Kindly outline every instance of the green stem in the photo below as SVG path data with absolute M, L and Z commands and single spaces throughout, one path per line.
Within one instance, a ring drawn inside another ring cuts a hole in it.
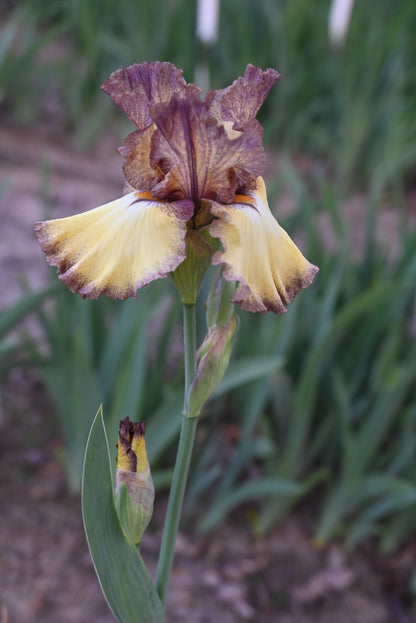
M 181 432 L 166 515 L 156 578 L 156 588 L 163 604 L 165 602 L 173 561 L 175 543 L 178 530 L 194 441 L 197 422 L 197 418 L 190 418 L 183 414 Z M 191 307 L 184 306 L 184 340 L 185 362 L 185 407 L 186 405 L 186 397 L 191 383 L 195 375 L 196 367 L 196 326 L 195 305 Z

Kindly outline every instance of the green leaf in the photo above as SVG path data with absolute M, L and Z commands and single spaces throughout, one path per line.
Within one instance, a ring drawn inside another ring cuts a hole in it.
M 232 491 L 228 491 L 226 497 L 211 508 L 202 523 L 201 529 L 204 531 L 210 530 L 217 524 L 224 519 L 225 515 L 234 508 L 245 502 L 267 496 L 287 497 L 291 498 L 299 496 L 303 489 L 301 484 L 288 480 L 276 478 L 266 478 L 258 480 L 252 481 L 244 483 Z
M 230 366 L 222 381 L 214 393 L 212 398 L 216 398 L 228 392 L 253 381 L 271 374 L 281 367 L 283 362 L 281 357 L 271 356 L 259 356 L 257 357 L 250 357 L 237 361 Z
M 161 405 L 154 411 L 146 424 L 146 445 L 149 462 L 152 466 L 157 463 L 179 435 L 181 424 L 181 415 L 183 407 L 183 396 L 175 391 L 171 396 L 167 397 Z
M 164 610 L 151 577 L 138 550 L 125 536 L 118 521 L 113 498 L 113 491 L 108 444 L 101 406 L 92 424 L 85 455 L 82 494 L 82 508 L 85 531 L 95 569 L 103 592 L 108 604 L 119 623 L 164 623 Z
M 1 312 L 0 317 L 0 338 L 10 330 L 28 314 L 33 311 L 47 298 L 58 293 L 59 288 L 55 287 L 51 287 L 36 293 L 32 293 L 23 298 Z

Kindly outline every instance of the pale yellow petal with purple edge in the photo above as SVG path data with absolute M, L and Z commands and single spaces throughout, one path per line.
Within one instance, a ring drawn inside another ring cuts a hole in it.
M 61 219 L 35 223 L 35 229 L 42 249 L 46 254 L 49 264 L 58 267 L 60 278 L 73 292 L 77 292 L 86 297 L 97 299 L 102 293 L 111 298 L 125 299 L 130 296 L 136 296 L 136 290 L 158 278 L 165 277 L 185 259 L 185 244 L 186 222 L 192 214 L 193 204 L 187 200 L 169 203 L 154 200 L 149 193 L 135 191 L 119 199 L 84 213 Z
M 269 209 L 263 178 L 257 178 L 257 189 L 248 196 L 237 196 L 235 203 L 227 206 L 212 202 L 211 214 L 216 217 L 210 228 L 211 235 L 221 240 L 224 249 L 216 252 L 213 258 L 213 264 L 224 265 L 223 276 L 230 281 L 238 281 L 239 285 L 232 300 L 245 311 L 262 312 L 272 311 L 279 314 L 286 311 L 286 305 L 292 301 L 301 288 L 309 286 L 318 271 L 317 267 L 309 263 L 285 231 L 278 223 Z

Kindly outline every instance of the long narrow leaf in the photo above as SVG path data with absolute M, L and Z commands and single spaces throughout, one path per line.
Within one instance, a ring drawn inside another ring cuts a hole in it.
M 211 529 L 224 518 L 226 514 L 239 505 L 250 500 L 254 500 L 268 496 L 277 496 L 287 498 L 296 498 L 302 491 L 302 485 L 293 481 L 275 478 L 265 479 L 257 481 L 251 481 L 243 484 L 226 495 L 221 501 L 217 500 L 215 506 L 212 506 L 202 523 L 202 530 L 207 530 Z
M 113 501 L 113 489 L 108 444 L 101 407 L 94 420 L 89 437 L 85 456 L 82 495 L 82 508 L 84 525 L 93 563 L 105 597 L 112 611 L 120 623 L 164 623 L 164 610 L 151 577 L 138 550 L 125 536 L 120 526 Z

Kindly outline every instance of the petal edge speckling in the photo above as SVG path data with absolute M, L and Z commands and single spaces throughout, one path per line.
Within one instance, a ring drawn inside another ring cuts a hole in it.
M 193 213 L 193 204 L 186 200 L 168 204 L 150 198 L 148 194 L 135 191 L 119 199 L 89 211 L 71 217 L 35 223 L 35 230 L 42 248 L 50 265 L 58 267 L 60 278 L 71 290 L 89 298 L 96 299 L 103 294 L 114 299 L 125 299 L 131 296 L 135 297 L 137 289 L 146 285 L 155 279 L 165 277 L 186 258 L 185 240 L 186 222 Z
M 265 313 L 271 311 L 280 314 L 288 311 L 286 307 L 301 289 L 310 285 L 318 271 L 317 267 L 309 263 L 285 231 L 278 223 L 270 211 L 268 204 L 263 180 L 259 177 L 256 190 L 245 197 L 238 197 L 233 205 L 222 205 L 214 202 L 210 211 L 216 218 L 210 226 L 211 235 L 220 239 L 224 249 L 214 253 L 213 265 L 224 265 L 223 275 L 226 280 L 240 282 L 233 297 L 232 301 L 246 311 Z

